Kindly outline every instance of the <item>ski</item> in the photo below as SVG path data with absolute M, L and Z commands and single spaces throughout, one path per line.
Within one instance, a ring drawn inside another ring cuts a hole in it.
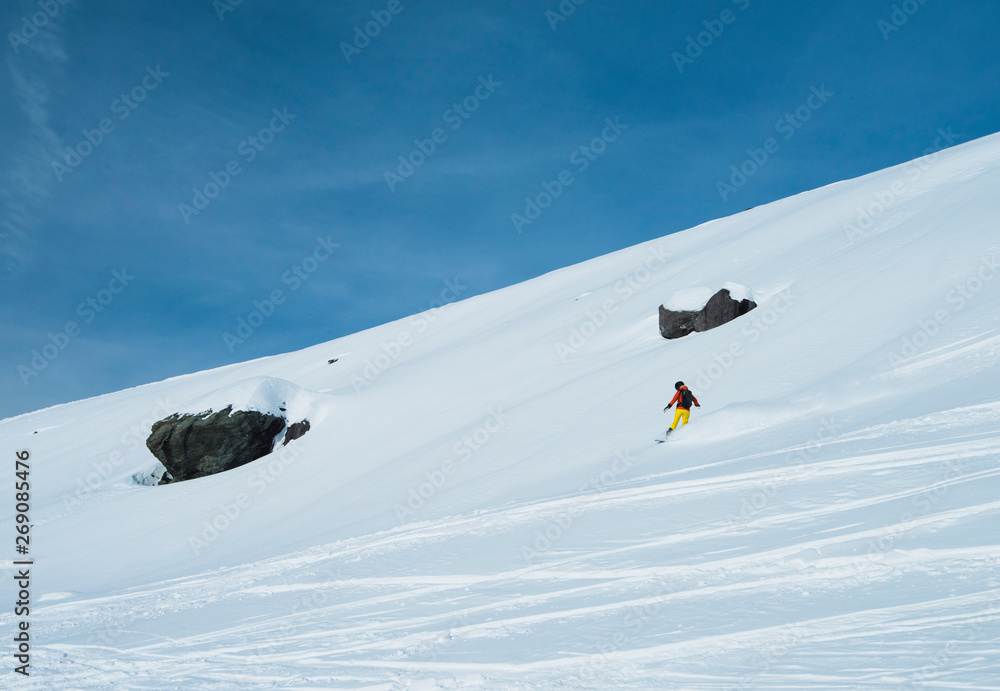
M 655 443 L 665 443 L 668 439 L 670 435 L 670 434 L 673 430 L 672 429 L 668 429 L 665 433 L 664 438 L 662 439 L 654 438 Z

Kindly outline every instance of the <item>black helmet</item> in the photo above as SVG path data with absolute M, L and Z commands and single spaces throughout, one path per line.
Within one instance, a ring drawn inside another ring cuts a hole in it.
M 684 386 L 684 382 L 683 381 L 679 381 L 675 383 L 675 389 L 678 390 L 683 386 Z

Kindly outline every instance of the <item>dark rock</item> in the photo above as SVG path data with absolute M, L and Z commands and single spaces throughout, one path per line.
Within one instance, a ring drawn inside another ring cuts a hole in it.
M 747 313 L 757 307 L 756 303 L 748 299 L 738 301 L 732 298 L 728 288 L 716 292 L 701 311 L 671 311 L 661 305 L 659 309 L 659 322 L 661 335 L 667 339 L 676 339 L 694 332 L 703 332 L 717 327 Z
M 307 418 L 301 421 L 291 424 L 286 429 L 282 446 L 286 445 L 291 441 L 301 438 L 310 428 L 310 423 Z
M 659 322 L 661 335 L 667 339 L 676 339 L 687 335 L 695 330 L 695 322 L 700 312 L 692 311 L 675 311 L 667 310 L 662 304 L 659 308 Z
M 702 332 L 718 327 L 743 315 L 757 307 L 756 303 L 748 299 L 738 301 L 732 298 L 729 290 L 723 288 L 713 296 L 699 314 L 695 322 L 695 331 Z
M 272 452 L 275 438 L 285 426 L 285 418 L 253 411 L 233 411 L 230 406 L 221 411 L 190 415 L 175 414 L 153 424 L 151 433 L 146 442 L 148 448 L 167 469 L 161 484 L 198 478 L 238 467 Z

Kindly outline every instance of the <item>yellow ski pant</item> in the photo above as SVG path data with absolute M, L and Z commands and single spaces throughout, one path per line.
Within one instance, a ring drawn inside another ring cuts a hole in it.
M 678 408 L 675 413 L 675 417 L 673 423 L 670 428 L 672 430 L 677 428 L 679 421 L 682 426 L 688 424 L 690 416 L 690 410 L 686 409 Z

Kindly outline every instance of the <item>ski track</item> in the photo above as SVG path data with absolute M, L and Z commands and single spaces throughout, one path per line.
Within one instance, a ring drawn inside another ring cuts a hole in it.
M 740 472 L 741 459 L 647 476 L 605 489 L 413 524 L 264 561 L 154 584 L 119 594 L 38 605 L 33 614 L 46 642 L 37 648 L 40 670 L 24 688 L 51 688 L 55 678 L 67 688 L 441 688 L 806 689 L 907 688 L 992 689 L 980 680 L 1000 677 L 1000 535 L 1000 499 L 955 504 L 976 494 L 950 491 L 1000 476 L 1000 435 L 956 435 L 916 449 L 904 443 L 855 455 L 832 453 L 885 434 L 880 428 L 841 435 L 828 443 L 829 456 L 791 467 L 779 463 L 793 447 L 774 453 L 775 467 Z M 462 569 L 462 548 L 473 540 L 481 549 L 516 553 L 558 518 L 573 517 L 564 536 L 514 570 L 471 572 Z M 848 493 L 809 505 L 810 484 L 834 478 L 843 486 L 874 473 L 890 473 L 911 483 L 887 483 L 879 493 Z M 564 654 L 510 663 L 501 654 L 509 642 L 536 635 L 563 640 Z M 196 609 L 206 609 L 215 625 L 165 638 L 144 632 L 150 623 Z M 713 507 L 679 525 L 657 525 L 656 516 L 677 502 Z M 600 532 L 603 513 L 632 514 L 634 532 Z M 420 566 L 412 557 L 429 544 L 449 547 L 451 559 Z M 899 522 L 872 526 L 864 517 L 869 509 L 896 504 Z M 733 520 L 740 499 L 764 487 L 768 501 Z M 804 659 L 835 657 L 825 665 L 837 676 L 799 674 Z M 952 425 L 946 416 L 893 423 L 903 428 Z M 939 583 L 941 598 L 907 600 L 907 592 L 926 593 L 926 583 Z M 938 536 L 936 548 L 907 546 L 916 534 Z M 757 549 L 747 554 L 739 535 L 753 534 Z M 954 540 L 971 521 L 981 528 L 973 535 Z M 714 552 L 693 552 L 692 547 L 720 540 Z M 921 513 L 915 498 L 937 498 Z M 996 415 L 997 405 L 977 407 L 981 415 Z M 955 469 L 955 477 L 942 476 L 942 466 Z

